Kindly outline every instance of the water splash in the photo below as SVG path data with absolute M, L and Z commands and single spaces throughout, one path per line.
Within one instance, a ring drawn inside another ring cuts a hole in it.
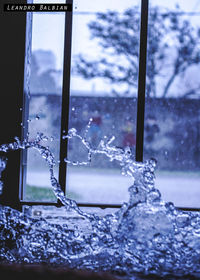
M 6 167 L 7 159 L 2 157 L 0 159 L 0 196 L 2 194 L 3 190 L 3 182 L 1 181 L 2 173 Z
M 20 141 L 17 137 L 13 143 L 1 145 L 0 152 L 6 152 L 13 150 L 33 148 L 37 150 L 48 164 L 50 173 L 50 179 L 54 193 L 68 211 L 75 211 L 87 226 L 87 231 L 71 227 L 70 223 L 61 225 L 49 223 L 46 219 L 34 219 L 8 207 L 0 206 L 0 262 L 35 263 L 41 263 L 65 265 L 71 268 L 80 269 L 87 269 L 95 271 L 108 271 L 118 275 L 125 275 L 131 279 L 135 272 L 160 275 L 173 274 L 181 277 L 188 274 L 200 277 L 200 263 L 199 259 L 200 249 L 200 215 L 196 213 L 189 213 L 177 210 L 171 202 L 166 203 L 162 200 L 160 192 L 155 187 L 155 173 L 156 161 L 151 159 L 143 163 L 136 163 L 129 149 L 124 150 L 113 145 L 114 137 L 102 139 L 97 149 L 93 149 L 87 139 L 87 132 L 90 127 L 91 119 L 84 135 L 80 136 L 74 128 L 70 129 L 68 133 L 64 138 L 70 139 L 74 137 L 79 138 L 88 151 L 88 159 L 84 162 L 75 162 L 65 158 L 67 164 L 80 165 L 89 165 L 94 154 L 104 154 L 110 161 L 117 160 L 121 166 L 123 175 L 133 178 L 133 184 L 129 189 L 130 197 L 128 202 L 123 204 L 121 208 L 115 213 L 101 217 L 95 214 L 89 214 L 82 211 L 73 200 L 66 198 L 55 176 L 53 170 L 55 163 L 54 157 L 49 148 L 40 144 L 46 137 L 39 133 L 34 141 Z M 0 171 L 5 168 L 5 161 L 1 160 Z

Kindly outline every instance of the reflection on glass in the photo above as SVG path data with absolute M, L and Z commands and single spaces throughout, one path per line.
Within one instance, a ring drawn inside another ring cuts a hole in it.
M 176 1 L 176 6 L 168 1 L 164 1 L 160 2 L 153 0 L 150 7 L 149 20 L 147 76 L 146 108 L 145 117 L 145 135 L 144 150 L 145 158 L 154 157 L 158 160 L 158 165 L 156 185 L 161 191 L 165 200 L 174 202 L 176 206 L 189 207 L 200 207 L 199 199 L 200 193 L 199 185 L 200 181 L 200 174 L 199 170 L 200 162 L 200 84 L 199 80 L 200 58 L 200 52 L 199 48 L 200 38 L 200 27 L 196 10 L 199 4 L 195 1 Z
M 56 161 L 59 161 L 60 134 L 61 110 L 62 81 L 63 67 L 64 30 L 65 13 L 33 13 L 32 42 L 31 78 L 30 79 L 30 93 L 28 126 L 29 138 L 30 140 L 35 138 L 38 132 L 43 134 L 48 137 L 47 141 L 41 144 L 48 146 L 55 156 Z M 36 150 L 30 149 L 27 154 L 27 175 L 26 186 L 24 196 L 24 200 L 39 201 L 55 201 L 56 199 L 51 188 L 48 167 L 45 161 Z M 56 176 L 58 173 L 58 166 L 56 166 Z M 66 1 L 57 1 L 61 3 Z M 40 3 L 46 1 L 39 1 Z
M 129 147 L 135 155 L 137 92 L 138 62 L 139 36 L 140 10 L 140 1 L 127 0 L 125 1 L 82 1 L 80 0 L 75 2 L 73 18 L 72 43 L 72 67 L 69 121 L 69 128 L 75 127 L 79 134 L 83 135 L 90 119 L 92 118 L 91 125 L 87 134 L 87 139 L 91 144 L 94 149 L 98 147 L 100 141 L 104 136 L 111 137 L 114 135 L 116 138 L 113 144 L 122 148 Z M 115 161 L 109 162 L 107 158 L 102 155 L 97 155 L 92 158 L 92 164 L 88 167 L 72 166 L 68 166 L 67 171 L 67 184 L 66 189 L 69 196 L 77 199 L 78 202 L 93 203 L 121 203 L 129 198 L 127 190 L 131 183 L 130 179 L 120 174 L 120 167 Z M 69 141 L 68 148 L 68 159 L 76 161 L 86 161 L 87 157 L 87 151 L 79 141 L 75 139 Z

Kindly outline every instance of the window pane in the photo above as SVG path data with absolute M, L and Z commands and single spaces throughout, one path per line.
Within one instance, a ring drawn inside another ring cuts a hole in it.
M 62 83 L 63 67 L 64 30 L 65 13 L 50 13 L 44 12 L 46 13 L 33 13 L 32 40 L 32 52 L 31 69 L 30 90 L 29 113 L 28 128 L 30 140 L 35 138 L 38 132 L 43 134 L 48 137 L 49 140 L 45 141 L 41 141 L 40 145 L 48 146 L 55 156 L 56 161 L 59 161 L 60 136 L 61 108 Z M 24 200 L 39 201 L 55 201 L 56 199 L 51 188 L 48 167 L 45 161 L 41 156 L 37 150 L 29 149 L 27 156 L 27 182 L 24 195 Z M 33 1 L 36 3 L 50 3 L 50 1 Z M 56 176 L 58 176 L 58 163 L 55 169 Z M 61 1 L 57 1 L 57 3 L 65 3 L 65 0 Z
M 145 158 L 154 157 L 158 160 L 158 168 L 156 174 L 156 185 L 160 190 L 165 200 L 174 202 L 176 206 L 187 207 L 200 207 L 199 199 L 200 193 L 200 174 L 199 170 L 200 162 L 200 87 L 199 79 L 200 59 L 199 43 L 200 35 L 199 13 L 195 13 L 199 8 L 199 2 L 195 1 L 163 1 L 152 0 L 150 3 L 148 49 L 147 78 L 146 107 L 145 120 L 145 137 L 144 150 Z
M 129 0 L 121 1 L 104 1 L 100 0 L 90 1 L 77 0 L 74 6 L 72 38 L 72 67 L 69 124 L 69 128 L 75 127 L 79 134 L 83 136 L 90 118 L 93 118 L 86 138 L 90 143 L 93 149 L 97 148 L 101 139 L 105 136 L 110 137 L 115 136 L 116 138 L 112 145 L 124 148 L 129 146 L 135 155 L 135 142 L 137 95 L 138 61 L 139 37 L 140 9 L 140 1 Z M 67 172 L 67 194 L 79 202 L 92 203 L 121 203 L 129 198 L 127 190 L 132 182 L 129 177 L 123 177 L 120 173 L 120 166 L 116 161 L 110 162 L 104 155 L 97 155 L 92 158 L 92 165 L 83 167 L 68 165 Z M 68 150 L 68 159 L 70 160 L 82 162 L 87 160 L 87 151 L 79 139 L 73 139 L 69 141 Z

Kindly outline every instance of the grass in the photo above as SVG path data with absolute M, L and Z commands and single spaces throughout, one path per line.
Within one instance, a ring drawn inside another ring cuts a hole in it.
M 47 188 L 29 185 L 26 185 L 26 191 L 25 200 L 34 201 L 50 201 L 50 202 L 58 200 L 56 198 L 56 197 L 53 192 L 49 187 Z M 75 193 L 70 191 L 71 192 L 67 192 L 67 197 L 73 199 L 77 200 L 78 199 L 81 197 L 79 194 Z

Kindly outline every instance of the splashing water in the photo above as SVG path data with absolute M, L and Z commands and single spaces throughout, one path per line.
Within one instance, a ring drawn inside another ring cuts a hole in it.
M 112 272 L 116 275 L 123 275 L 131 279 L 137 273 L 163 275 L 172 274 L 177 276 L 189 274 L 195 276 L 200 276 L 200 215 L 196 213 L 189 213 L 177 210 L 172 203 L 162 201 L 160 192 L 154 186 L 155 177 L 154 172 L 156 165 L 156 161 L 151 159 L 143 163 L 135 162 L 129 149 L 123 150 L 112 145 L 114 138 L 108 139 L 104 137 L 97 149 L 92 149 L 86 138 L 92 120 L 91 119 L 82 138 L 73 127 L 64 138 L 70 139 L 74 137 L 79 138 L 88 151 L 88 160 L 84 162 L 76 162 L 65 159 L 67 163 L 75 165 L 89 165 L 94 154 L 104 154 L 110 161 L 117 160 L 121 166 L 123 175 L 133 178 L 133 184 L 129 189 L 130 197 L 128 202 L 123 204 L 121 208 L 113 214 L 101 217 L 96 214 L 89 214 L 82 211 L 73 200 L 66 198 L 54 174 L 55 161 L 52 152 L 46 147 L 41 145 L 39 141 L 47 139 L 43 134 L 38 134 L 34 141 L 20 141 L 17 137 L 13 143 L 1 145 L 0 152 L 6 152 L 13 150 L 33 148 L 37 150 L 49 165 L 51 185 L 55 194 L 67 210 L 75 211 L 81 217 L 87 225 L 87 232 L 72 228 L 66 224 L 61 225 L 50 223 L 44 219 L 34 219 L 23 213 L 5 206 L 0 206 L 0 262 L 19 263 L 45 263 L 55 265 L 65 265 L 70 268 Z M 6 165 L 5 159 L 0 159 L 0 176 Z
M 0 179 L 1 179 L 2 172 L 3 172 L 6 167 L 6 160 L 7 162 L 6 158 L 0 158 Z M 0 196 L 2 194 L 3 188 L 3 182 L 0 180 Z

